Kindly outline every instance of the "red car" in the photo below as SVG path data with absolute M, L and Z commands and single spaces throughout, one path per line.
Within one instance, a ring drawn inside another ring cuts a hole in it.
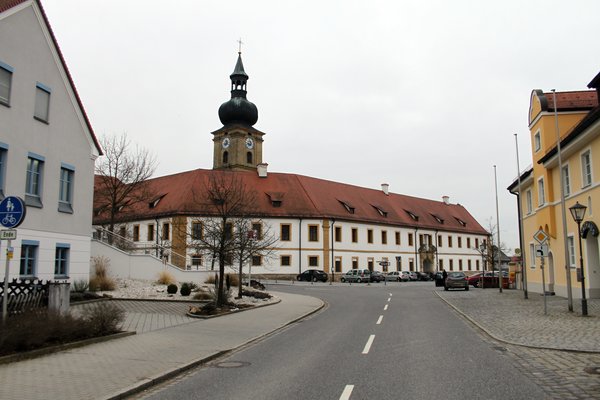
M 483 288 L 498 288 L 498 276 L 497 272 L 485 272 L 483 279 Z M 468 283 L 474 287 L 480 287 L 482 282 L 481 273 L 476 274 L 472 275 L 468 278 Z M 507 276 L 503 276 L 503 280 L 502 281 L 504 289 L 508 289 L 511 282 Z

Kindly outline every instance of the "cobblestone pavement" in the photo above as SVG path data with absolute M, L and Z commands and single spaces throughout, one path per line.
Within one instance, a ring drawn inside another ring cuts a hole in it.
M 198 320 L 185 315 L 191 305 L 198 305 L 198 302 L 149 301 L 132 300 L 107 300 L 125 311 L 125 318 L 119 329 L 126 331 L 136 331 L 138 334 L 189 323 Z M 78 305 L 72 305 L 72 313 L 80 313 L 82 309 L 96 306 L 98 302 L 94 302 Z
M 555 296 L 547 297 L 547 315 L 544 315 L 543 295 L 530 293 L 528 300 L 523 299 L 523 291 L 505 290 L 500 294 L 497 289 L 473 289 L 467 292 L 459 291 L 444 292 L 442 288 L 437 294 L 463 316 L 480 328 L 484 340 L 488 342 L 504 356 L 509 358 L 521 372 L 529 376 L 542 387 L 550 399 L 600 399 L 600 299 L 588 300 L 589 317 L 581 317 L 580 300 L 574 300 L 574 312 L 568 312 L 567 299 Z

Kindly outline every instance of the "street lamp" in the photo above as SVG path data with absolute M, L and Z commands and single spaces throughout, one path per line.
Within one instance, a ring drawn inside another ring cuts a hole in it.
M 578 227 L 579 245 L 580 263 L 581 279 L 582 301 L 581 299 L 582 311 L 582 316 L 588 316 L 587 306 L 587 302 L 585 292 L 585 283 L 583 261 L 582 252 L 581 231 L 580 226 L 585 214 L 587 207 L 577 202 L 574 206 L 570 207 L 569 209 L 573 218 L 576 222 Z

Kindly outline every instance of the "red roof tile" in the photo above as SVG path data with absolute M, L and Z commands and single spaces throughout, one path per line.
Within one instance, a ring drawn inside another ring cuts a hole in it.
M 585 91 L 556 92 L 557 110 L 561 111 L 571 110 L 590 109 L 595 107 L 599 104 L 596 90 L 587 90 Z M 554 110 L 554 96 L 552 92 L 546 92 L 544 94 L 547 100 L 547 106 L 546 110 Z
M 255 214 L 270 218 L 333 218 L 339 220 L 430 229 L 444 231 L 455 231 L 486 235 L 486 231 L 470 214 L 463 206 L 393 193 L 386 194 L 382 191 L 295 174 L 279 173 L 269 173 L 266 178 L 260 178 L 254 171 L 223 171 L 199 169 L 148 180 L 151 191 L 156 195 L 165 195 L 152 209 L 148 204 L 138 204 L 124 210 L 117 218 L 122 222 L 180 215 L 206 215 L 207 211 L 193 201 L 194 194 L 205 188 L 211 175 L 235 173 L 248 189 L 256 191 Z M 107 223 L 107 216 L 103 214 L 94 218 L 94 224 Z M 272 201 L 281 201 L 280 206 L 275 207 Z M 95 210 L 101 207 L 96 198 Z M 410 217 L 410 213 L 418 217 L 417 221 Z M 354 212 L 350 212 L 343 203 L 347 204 Z M 444 222 L 439 223 L 436 217 Z M 380 213 L 377 208 L 385 213 Z

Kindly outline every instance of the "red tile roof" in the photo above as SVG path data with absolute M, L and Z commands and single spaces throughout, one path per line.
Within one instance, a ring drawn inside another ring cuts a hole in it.
M 556 92 L 557 108 L 558 111 L 589 109 L 596 107 L 598 103 L 597 91 L 593 90 L 588 90 L 584 91 Z M 547 100 L 547 106 L 544 110 L 554 110 L 554 96 L 552 92 L 546 92 L 544 94 Z
M 40 1 L 38 0 L 33 0 L 38 5 L 40 9 L 56 50 L 59 56 L 62 65 L 65 71 L 71 87 L 83 116 L 88 129 L 92 137 L 92 139 L 100 155 L 103 154 L 99 141 L 98 141 L 83 105 L 71 75 L 52 29 L 44 9 Z M 0 14 L 18 5 L 26 2 L 28 0 L 0 0 Z
M 152 209 L 148 203 L 133 205 L 119 215 L 118 220 L 122 222 L 187 215 L 206 215 L 208 211 L 193 201 L 194 193 L 199 193 L 208 183 L 210 177 L 216 174 L 228 174 L 235 173 L 248 189 L 256 192 L 255 214 L 262 217 L 273 218 L 327 218 L 368 223 L 461 232 L 486 235 L 486 231 L 463 206 L 393 193 L 387 195 L 382 191 L 295 174 L 281 173 L 269 173 L 266 178 L 260 178 L 255 171 L 224 171 L 197 169 L 194 170 L 148 180 L 149 187 L 156 197 L 164 195 Z M 108 222 L 107 215 L 102 214 L 94 218 L 94 224 L 104 224 Z M 102 205 L 95 197 L 95 210 L 100 209 Z M 280 207 L 274 207 L 273 202 L 281 200 Z M 344 202 L 354 210 L 353 214 L 345 207 Z M 411 218 L 411 212 L 418 220 Z

